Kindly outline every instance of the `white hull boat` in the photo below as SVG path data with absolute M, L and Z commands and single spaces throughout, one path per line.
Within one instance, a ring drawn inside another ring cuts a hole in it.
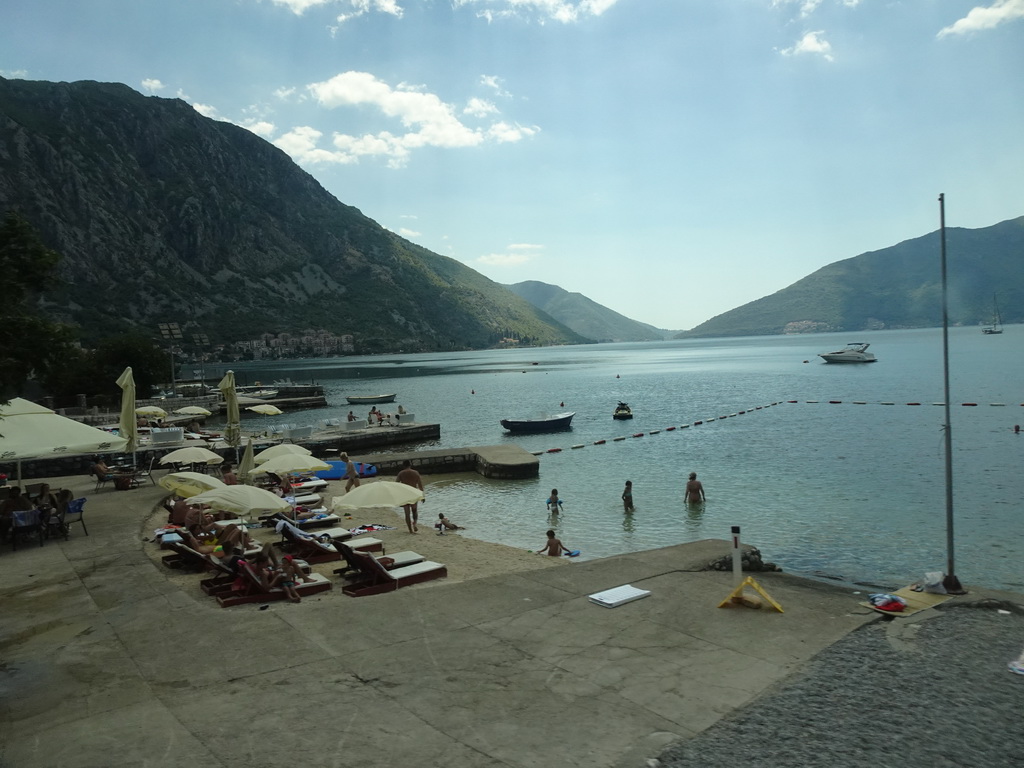
M 832 352 L 820 353 L 819 356 L 827 363 L 862 363 L 875 362 L 876 358 L 874 354 L 867 351 L 870 344 L 866 343 L 849 343 L 843 349 Z

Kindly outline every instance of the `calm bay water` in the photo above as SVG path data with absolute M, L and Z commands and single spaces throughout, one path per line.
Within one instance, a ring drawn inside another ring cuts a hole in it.
M 300 425 L 348 414 L 344 395 L 392 392 L 418 421 L 441 423 L 441 440 L 421 448 L 476 446 L 514 441 L 530 451 L 564 450 L 542 455 L 539 479 L 494 482 L 475 475 L 433 476 L 423 514 L 428 521 L 441 511 L 470 529 L 466 535 L 527 549 L 539 549 L 549 526 L 586 559 L 707 538 L 728 538 L 731 525 L 742 525 L 743 538 L 789 572 L 830 574 L 847 580 L 902 585 L 930 570 L 945 570 L 946 549 L 943 421 L 942 341 L 939 328 L 857 334 L 745 338 L 250 363 L 234 366 L 240 383 L 282 378 L 323 383 L 330 407 L 276 417 Z M 1011 589 L 1024 587 L 1020 559 L 1024 546 L 1024 477 L 1020 470 L 1024 436 L 1012 428 L 1024 422 L 1024 327 L 1010 326 L 1002 336 L 983 336 L 977 328 L 959 328 L 949 331 L 957 572 L 964 583 Z M 512 437 L 500 427 L 499 418 L 557 413 L 566 409 L 577 412 L 570 432 Z M 852 340 L 870 342 L 880 362 L 869 365 L 824 365 L 816 355 Z M 696 471 L 706 487 L 707 504 L 690 509 L 681 502 L 688 472 Z M 636 513 L 625 516 L 619 497 L 626 479 L 633 481 Z M 549 516 L 543 502 L 554 486 L 566 502 L 562 515 Z M 611 413 L 619 399 L 632 405 L 633 421 L 613 422 Z

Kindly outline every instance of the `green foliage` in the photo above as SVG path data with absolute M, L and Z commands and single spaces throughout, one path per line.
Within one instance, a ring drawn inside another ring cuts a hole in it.
M 73 336 L 69 327 L 49 321 L 40 306 L 40 300 L 53 286 L 54 272 L 60 258 L 57 253 L 45 247 L 31 225 L 17 213 L 8 212 L 0 226 L 0 273 L 3 277 L 4 300 L 0 304 L 0 325 L 4 330 L 5 341 L 0 342 L 0 400 L 4 401 L 23 393 L 26 382 L 32 379 L 43 382 L 61 365 Z

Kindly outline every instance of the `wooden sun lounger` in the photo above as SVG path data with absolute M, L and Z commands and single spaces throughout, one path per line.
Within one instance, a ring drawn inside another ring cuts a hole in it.
M 266 592 L 261 585 L 252 565 L 243 561 L 239 569 L 239 577 L 233 583 L 230 591 L 217 594 L 216 598 L 221 607 L 229 607 L 243 604 L 268 602 L 286 599 L 287 596 L 283 588 L 275 587 Z M 297 582 L 294 589 L 303 597 L 321 592 L 330 590 L 333 586 L 331 581 L 321 574 L 314 573 L 309 574 L 313 582 Z
M 373 555 L 388 570 L 407 566 L 422 562 L 427 558 L 413 551 L 402 551 L 388 555 Z M 351 572 L 359 573 L 359 567 L 353 556 L 353 550 L 348 543 L 337 541 L 333 544 L 341 554 L 345 562 L 344 566 L 333 571 L 335 575 L 346 576 Z
M 375 557 L 368 553 L 353 551 L 353 561 L 357 564 L 361 577 L 357 582 L 343 587 L 344 594 L 355 597 L 372 595 L 396 590 L 403 587 L 447 576 L 446 566 L 432 561 L 424 561 L 416 564 L 390 570 L 386 569 Z
M 301 535 L 303 531 L 297 531 L 289 526 L 284 526 L 281 532 L 283 537 L 282 546 L 286 547 L 296 556 L 314 564 L 341 560 L 341 554 L 334 546 L 336 539 L 325 533 L 315 537 Z M 344 530 L 344 537 L 350 547 L 354 550 L 383 552 L 383 544 L 381 540 L 369 537 L 354 539 L 348 530 Z

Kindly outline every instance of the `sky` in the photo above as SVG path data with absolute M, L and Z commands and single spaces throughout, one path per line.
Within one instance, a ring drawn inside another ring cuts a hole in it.
M 284 150 L 334 196 L 412 242 L 458 260 L 499 283 L 539 280 L 584 295 L 630 318 L 668 329 L 687 329 L 724 312 L 782 289 L 825 265 L 926 234 L 939 228 L 938 194 L 946 194 L 946 225 L 976 228 L 1024 215 L 1024 0 L 504 0 L 38 0 L 8 4 L 0 30 L 0 76 L 33 80 L 121 82 L 148 96 L 183 99 L 205 116 L 241 125 Z

